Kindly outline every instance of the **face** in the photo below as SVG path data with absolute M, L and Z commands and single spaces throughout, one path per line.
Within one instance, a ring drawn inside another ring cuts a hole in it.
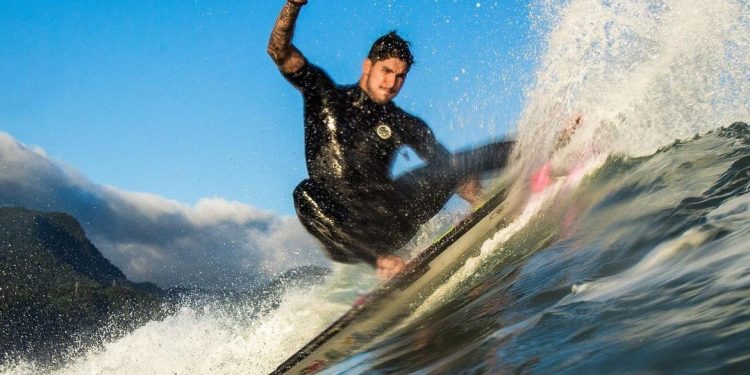
M 363 66 L 363 73 L 358 86 L 375 102 L 381 104 L 387 103 L 396 97 L 400 91 L 405 81 L 409 67 L 407 63 L 397 58 L 389 58 L 389 59 L 378 61 L 373 63 L 370 59 L 365 59 Z

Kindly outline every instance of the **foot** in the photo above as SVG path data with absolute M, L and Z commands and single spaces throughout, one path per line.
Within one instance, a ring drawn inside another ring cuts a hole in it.
M 378 277 L 382 280 L 388 279 L 392 277 L 398 273 L 404 268 L 405 262 L 402 258 L 394 255 L 384 255 L 378 257 L 376 261 L 376 270 Z
M 461 197 L 474 207 L 478 206 L 481 200 L 482 191 L 482 187 L 480 182 L 478 178 L 473 176 L 458 187 L 457 192 L 460 197 Z

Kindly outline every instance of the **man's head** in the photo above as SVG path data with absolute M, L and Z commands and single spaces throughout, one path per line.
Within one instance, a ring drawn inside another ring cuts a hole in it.
M 406 76 L 414 60 L 408 43 L 393 31 L 375 40 L 368 55 L 363 64 L 363 71 L 359 83 L 360 88 L 374 101 L 381 104 L 385 104 L 397 96 L 405 82 Z

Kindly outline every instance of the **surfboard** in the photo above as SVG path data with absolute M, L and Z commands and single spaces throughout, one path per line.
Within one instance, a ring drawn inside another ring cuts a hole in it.
M 411 260 L 399 274 L 381 284 L 336 321 L 278 367 L 272 374 L 311 374 L 319 372 L 368 347 L 410 315 L 430 295 L 470 258 L 478 252 L 482 241 L 507 224 L 501 213 L 507 190 L 502 190 L 495 194 L 446 233 Z

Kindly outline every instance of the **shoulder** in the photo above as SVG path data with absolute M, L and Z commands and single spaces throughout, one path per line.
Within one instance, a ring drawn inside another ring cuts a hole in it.
M 334 82 L 324 70 L 318 66 L 307 61 L 301 68 L 293 72 L 282 73 L 286 79 L 301 91 L 315 90 L 317 88 L 333 86 Z
M 402 125 L 404 132 L 414 141 L 420 141 L 420 140 L 432 138 L 432 131 L 428 125 L 423 119 L 404 110 L 394 104 L 394 113 L 399 117 L 399 121 Z
M 399 121 L 405 128 L 412 130 L 428 130 L 429 132 L 429 127 L 425 121 L 419 117 L 408 112 L 400 107 L 394 103 L 389 103 L 389 110 Z

